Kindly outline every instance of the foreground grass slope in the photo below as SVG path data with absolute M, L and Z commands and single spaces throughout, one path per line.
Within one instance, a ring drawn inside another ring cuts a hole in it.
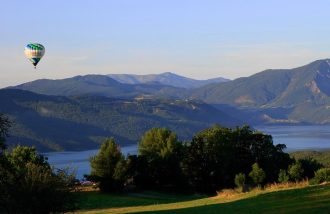
M 79 192 L 79 205 L 80 209 L 84 210 L 95 209 L 116 208 L 120 208 L 142 206 L 168 204 L 187 201 L 192 201 L 201 198 L 205 198 L 205 196 L 197 195 L 187 195 L 169 194 L 145 191 L 140 193 L 118 194 L 105 194 L 98 191 L 89 191 L 87 192 Z
M 253 192 L 242 194 L 238 194 L 226 197 L 222 196 L 192 199 L 186 196 L 179 197 L 179 196 L 146 194 L 138 195 L 123 195 L 119 196 L 113 195 L 102 195 L 94 192 L 81 193 L 83 198 L 88 201 L 82 202 L 81 209 L 92 209 L 90 210 L 82 210 L 78 213 L 151 213 L 201 213 L 205 214 L 212 213 L 330 213 L 330 184 L 326 185 L 313 186 L 302 188 L 271 192 Z M 95 201 L 87 206 L 86 202 L 89 201 Z M 97 200 L 101 204 L 97 205 Z M 98 194 L 97 197 L 92 195 Z M 107 207 L 110 209 L 105 209 Z
M 307 187 L 307 188 L 282 191 L 275 192 L 263 194 L 253 197 L 222 204 L 221 203 L 217 204 L 203 206 L 193 207 L 183 209 L 175 210 L 168 210 L 156 212 L 142 212 L 145 213 L 201 213 L 205 214 L 218 213 L 330 213 L 330 187 L 319 186 L 317 187 Z

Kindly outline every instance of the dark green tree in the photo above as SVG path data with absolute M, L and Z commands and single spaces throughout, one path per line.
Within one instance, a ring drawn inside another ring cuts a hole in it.
M 10 129 L 11 124 L 8 118 L 4 115 L 0 113 L 0 156 L 1 154 L 6 147 L 5 142 L 5 140 L 8 135 L 9 127 Z
M 236 175 L 235 178 L 235 183 L 238 188 L 241 188 L 242 193 L 244 191 L 244 187 L 246 178 L 245 174 L 241 173 L 240 173 Z
M 302 166 L 301 162 L 297 161 L 297 162 L 289 166 L 288 171 L 288 173 L 290 177 L 290 179 L 297 182 L 303 179 L 303 176 L 304 170 Z
M 283 152 L 285 145 L 274 145 L 271 136 L 254 130 L 247 126 L 233 128 L 229 128 L 218 126 L 213 127 L 202 131 L 194 136 L 191 142 L 187 142 L 184 147 L 184 159 L 182 165 L 183 172 L 188 180 L 191 187 L 199 191 L 208 192 L 213 192 L 222 188 L 234 187 L 235 175 L 239 173 L 248 174 L 251 165 L 257 162 L 267 175 L 263 183 L 277 181 L 280 168 L 287 168 L 292 161 L 288 154 Z
M 141 178 L 136 177 L 137 184 L 147 187 L 162 187 L 167 186 L 179 188 L 183 187 L 184 183 L 183 176 L 181 170 L 180 163 L 182 159 L 182 144 L 178 139 L 175 133 L 165 128 L 153 128 L 145 133 L 142 137 L 138 149 L 138 157 L 140 161 L 140 165 L 139 169 L 143 171 L 138 173 L 141 177 L 148 177 L 145 183 Z M 142 169 L 141 164 L 144 165 L 144 169 Z
M 164 128 L 152 128 L 143 135 L 139 144 L 138 151 L 139 155 L 142 155 L 151 158 L 159 158 L 157 157 L 165 158 L 172 155 L 180 145 L 180 144 L 175 133 L 168 129 Z
M 278 182 L 283 183 L 285 183 L 289 181 L 289 175 L 288 175 L 286 170 L 282 169 L 281 169 L 279 173 L 278 180 Z
M 93 181 L 98 182 L 100 190 L 104 192 L 121 191 L 123 188 L 127 178 L 127 164 L 124 156 L 121 152 L 120 148 L 115 142 L 113 138 L 107 139 L 103 142 L 97 155 L 93 156 L 90 160 L 91 166 L 91 174 L 86 177 Z
M 26 166 L 27 163 L 33 163 L 33 164 L 51 168 L 47 161 L 47 158 L 37 153 L 36 149 L 34 147 L 20 146 L 16 146 L 12 151 L 7 153 L 7 157 L 8 159 L 11 163 L 17 170 L 23 170 Z
M 323 165 L 319 163 L 319 162 L 312 158 L 310 157 L 306 157 L 308 158 L 303 158 L 298 160 L 298 162 L 300 162 L 303 169 L 303 174 L 302 176 L 307 178 L 310 179 L 314 177 L 315 176 L 315 172 L 323 167 Z
M 254 184 L 258 186 L 262 185 L 262 184 L 264 181 L 266 177 L 266 175 L 263 169 L 259 167 L 258 163 L 255 163 L 252 165 L 252 169 L 250 173 L 249 172 L 249 176 L 252 180 Z
M 330 168 L 324 168 L 317 170 L 315 173 L 315 177 L 312 179 L 310 181 L 311 184 L 319 184 L 325 182 L 330 182 Z
M 6 151 L 0 169 L 1 178 L 0 187 L 0 212 L 3 211 L 9 213 L 25 213 L 29 214 L 36 213 L 54 213 L 72 211 L 76 208 L 76 200 L 75 195 L 71 192 L 75 190 L 74 187 L 75 175 L 65 171 L 54 172 L 44 157 L 38 154 L 34 148 L 18 146 L 10 152 Z
M 129 182 L 129 183 L 137 185 L 138 187 L 143 189 L 146 188 L 154 187 L 154 182 L 153 178 L 148 174 L 150 174 L 148 161 L 147 161 L 146 157 L 139 155 L 141 156 L 135 155 L 129 155 L 127 158 L 127 173 L 129 178 L 127 179 L 132 182 Z

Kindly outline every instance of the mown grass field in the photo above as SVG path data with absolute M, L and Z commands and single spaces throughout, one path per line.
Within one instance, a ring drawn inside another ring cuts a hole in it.
M 162 214 L 171 213 L 194 213 L 198 214 L 229 213 L 309 213 L 330 213 L 330 184 L 323 185 L 277 191 L 272 190 L 266 191 L 253 191 L 248 193 L 223 196 L 223 195 L 213 197 L 191 196 L 165 194 L 150 192 L 146 192 L 138 194 L 107 195 L 96 192 L 85 192 L 79 193 L 82 200 L 80 203 L 80 209 L 78 213 L 94 214 L 109 213 L 158 213 Z

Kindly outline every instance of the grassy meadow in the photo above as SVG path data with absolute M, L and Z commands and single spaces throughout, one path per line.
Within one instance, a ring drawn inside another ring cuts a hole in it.
M 240 193 L 236 190 L 227 190 L 220 192 L 217 196 L 209 197 L 198 195 L 189 196 L 185 195 L 174 195 L 161 193 L 150 192 L 123 194 L 103 194 L 97 191 L 92 191 L 80 192 L 81 198 L 80 210 L 76 213 L 94 214 L 111 213 L 197 213 L 207 214 L 216 213 L 330 213 L 330 184 L 313 186 L 307 186 L 307 182 L 303 182 L 297 185 L 270 185 L 263 190 L 255 189 L 247 193 Z

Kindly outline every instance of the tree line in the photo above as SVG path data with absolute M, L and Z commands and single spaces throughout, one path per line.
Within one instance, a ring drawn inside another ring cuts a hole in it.
M 248 126 L 229 128 L 216 125 L 196 134 L 191 141 L 181 142 L 173 131 L 165 128 L 154 128 L 148 131 L 142 136 L 138 146 L 138 154 L 125 156 L 121 152 L 120 147 L 113 138 L 107 139 L 101 146 L 98 154 L 90 159 L 92 171 L 90 175 L 86 175 L 87 179 L 97 182 L 101 191 L 107 192 L 116 191 L 121 191 L 126 188 L 131 187 L 142 189 L 150 189 L 213 193 L 224 188 L 251 186 L 262 186 L 268 183 L 279 182 L 297 181 L 307 178 L 313 178 L 315 172 L 323 166 L 311 158 L 297 161 L 289 156 L 284 150 L 287 147 L 283 144 L 273 145 L 272 136 L 255 130 Z
M 75 175 L 64 169 L 57 170 L 51 167 L 45 157 L 39 154 L 34 147 L 18 146 L 12 149 L 8 150 L 5 142 L 11 123 L 5 116 L 0 114 L 0 213 L 16 213 L 33 214 L 38 213 L 42 214 L 53 213 L 63 213 L 69 211 L 75 211 L 77 199 L 73 193 L 75 187 Z
M 102 144 L 97 155 L 90 158 L 91 172 L 86 178 L 95 182 L 102 192 L 119 192 L 133 188 L 140 190 L 150 189 L 155 190 L 166 190 L 181 192 L 213 193 L 224 188 L 240 187 L 244 191 L 253 186 L 262 186 L 268 183 L 277 182 L 299 181 L 305 178 L 312 178 L 310 182 L 314 184 L 330 181 L 330 170 L 311 158 L 296 160 L 284 152 L 285 144 L 274 145 L 271 136 L 255 130 L 248 126 L 232 128 L 222 127 L 217 125 L 199 132 L 189 141 L 181 142 L 174 131 L 164 128 L 152 128 L 143 135 L 138 145 L 138 151 L 136 155 L 123 155 L 119 146 L 113 138 L 106 139 Z M 45 157 L 39 154 L 34 147 L 18 146 L 9 150 L 6 146 L 6 138 L 11 123 L 6 117 L 0 114 L 0 213 L 59 213 L 77 210 L 78 199 L 75 193 L 77 186 L 75 175 L 66 169 L 55 169 L 50 165 Z

